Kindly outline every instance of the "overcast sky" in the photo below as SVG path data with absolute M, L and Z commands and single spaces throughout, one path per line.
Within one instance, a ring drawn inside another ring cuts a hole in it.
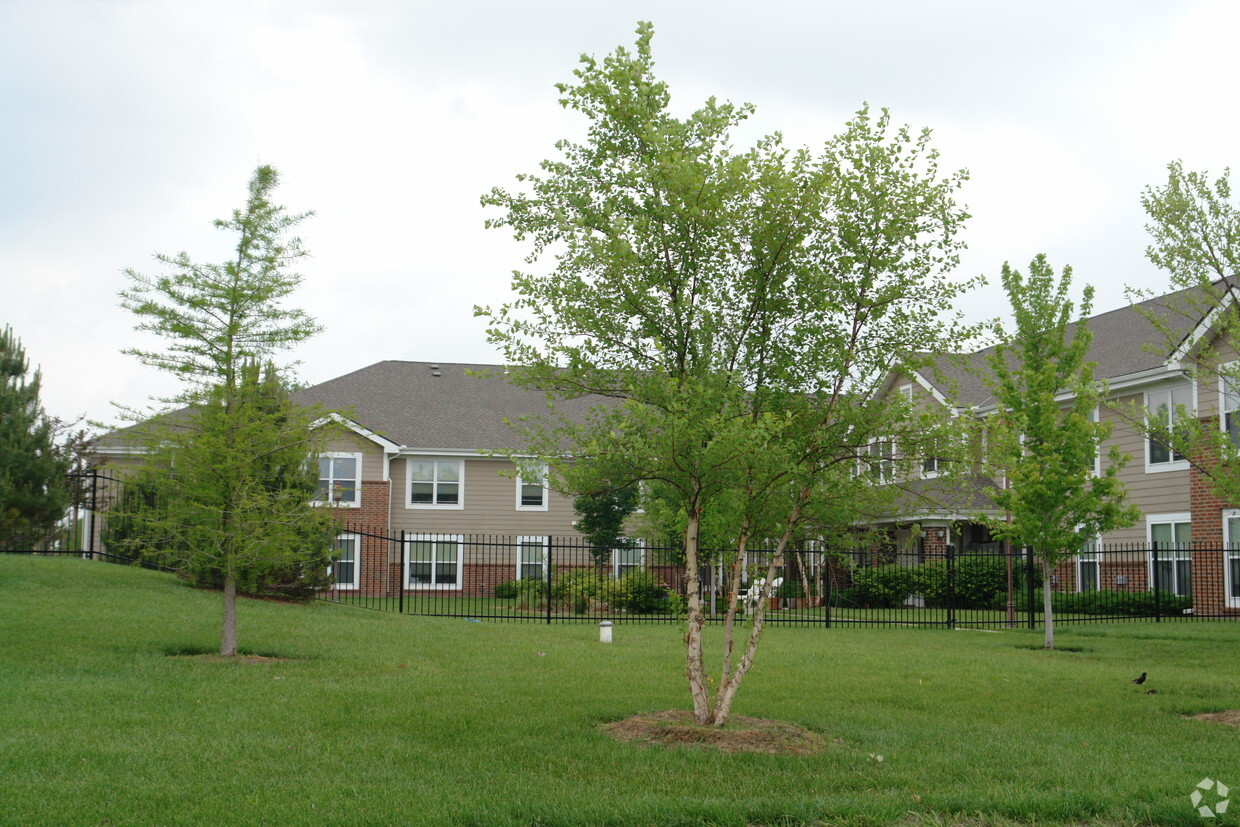
M 1228 2 L 933 2 L 549 2 L 410 3 L 393 0 L 226 2 L 0 0 L 0 324 L 10 323 L 43 373 L 45 406 L 52 414 L 115 421 L 109 402 L 136 406 L 175 387 L 119 350 L 155 343 L 132 331 L 134 319 L 116 305 L 125 267 L 157 273 L 152 253 L 186 251 L 200 260 L 223 260 L 231 240 L 210 224 L 242 204 L 248 178 L 258 163 L 273 164 L 284 177 L 277 199 L 293 210 L 316 210 L 301 232 L 311 257 L 296 302 L 326 325 L 326 332 L 297 349 L 302 380 L 317 383 L 385 359 L 498 363 L 472 306 L 503 303 L 523 250 L 500 231 L 484 231 L 479 194 L 554 155 L 554 140 L 582 133 L 580 119 L 559 109 L 553 84 L 570 79 L 582 51 L 600 56 L 632 41 L 637 19 L 654 21 L 657 73 L 671 85 L 674 108 L 686 113 L 710 95 L 757 105 L 753 135 L 781 129 L 790 144 L 819 144 L 864 102 L 891 109 L 895 121 L 931 127 L 946 164 L 971 170 L 961 197 L 972 213 L 960 278 L 984 272 L 993 282 L 965 303 L 972 319 L 1004 313 L 997 272 L 1006 259 L 1023 268 L 1038 251 L 1097 288 L 1097 311 L 1122 306 L 1125 285 L 1159 289 L 1166 278 L 1146 261 L 1141 190 L 1164 180 L 1167 161 L 1181 157 L 1188 168 L 1220 171 L 1240 155 L 1234 37 L 1240 29 L 1240 4 Z

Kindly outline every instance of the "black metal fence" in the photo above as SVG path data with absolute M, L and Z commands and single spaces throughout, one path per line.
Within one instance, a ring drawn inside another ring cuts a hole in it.
M 579 537 L 520 537 L 416 533 L 380 534 L 347 527 L 337 542 L 334 585 L 319 598 L 382 611 L 525 622 L 668 622 L 683 619 L 688 596 L 680 549 L 636 542 L 621 548 L 597 549 Z M 775 571 L 766 619 L 775 625 L 970 627 L 978 628 L 1037 627 L 1043 619 L 1042 566 L 1028 550 L 1005 552 L 1001 546 L 957 551 L 949 548 L 940 556 L 886 553 L 868 549 L 789 551 Z M 1182 546 L 1155 550 L 1142 546 L 1094 546 L 1061 562 L 1051 570 L 1052 611 L 1057 623 L 1240 617 L 1240 550 Z M 732 567 L 716 561 L 699 571 L 700 598 L 708 620 L 723 620 L 732 590 Z M 742 613 L 752 612 L 764 583 L 771 551 L 752 551 L 743 562 L 741 580 L 736 586 Z M 705 559 L 724 559 L 724 555 L 705 552 Z
M 337 538 L 331 573 L 335 584 L 317 595 L 322 600 L 389 612 L 528 622 L 677 622 L 685 616 L 688 596 L 680 549 L 633 541 L 619 548 L 593 548 L 581 536 L 491 536 L 403 532 L 387 534 L 345 524 Z M 877 626 L 969 628 L 1037 627 L 1043 620 L 1042 567 L 1030 552 L 994 545 L 932 554 L 861 549 L 790 550 L 775 572 L 766 617 L 774 625 Z M 1057 623 L 1240 617 L 1240 547 L 1227 549 L 1196 544 L 1165 546 L 1143 545 L 1091 545 L 1050 570 L 1052 612 Z M 108 511 L 124 496 L 123 482 L 95 471 L 70 475 L 74 503 L 60 522 L 46 531 L 0 537 L 0 553 L 66 555 L 161 568 L 120 554 L 106 543 Z M 706 553 L 699 574 L 699 596 L 709 621 L 723 620 L 734 584 L 742 613 L 753 612 L 764 582 L 771 551 L 757 550 L 746 555 L 739 583 L 732 584 L 732 567 L 721 562 L 727 555 Z

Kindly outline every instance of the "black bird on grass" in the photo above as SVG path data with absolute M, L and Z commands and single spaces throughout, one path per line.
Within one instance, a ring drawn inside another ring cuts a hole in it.
M 1132 680 L 1132 683 L 1139 685 L 1143 684 L 1146 680 L 1147 674 L 1146 672 L 1142 672 L 1140 676 Z

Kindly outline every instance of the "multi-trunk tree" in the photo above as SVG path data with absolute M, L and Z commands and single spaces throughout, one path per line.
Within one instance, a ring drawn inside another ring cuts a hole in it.
M 639 25 L 636 52 L 620 49 L 601 61 L 584 56 L 574 82 L 560 85 L 562 105 L 585 116 L 589 130 L 583 142 L 560 141 L 561 158 L 542 162 L 541 173 L 519 176 L 519 191 L 493 190 L 482 202 L 501 211 L 487 225 L 509 229 L 532 247 L 527 263 L 551 262 L 542 271 L 514 273 L 515 300 L 497 309 L 480 308 L 517 384 L 547 390 L 554 400 L 593 394 L 609 398 L 584 421 L 554 416 L 528 428 L 532 452 L 548 460 L 560 490 L 595 490 L 604 479 L 611 484 L 647 484 L 675 517 L 687 586 L 686 672 L 697 722 L 722 726 L 757 651 L 769 585 L 789 546 L 810 521 L 846 526 L 882 489 L 856 470 L 873 440 L 915 440 L 908 404 L 875 391 L 889 371 L 915 365 L 918 353 L 957 349 L 966 331 L 941 312 L 970 284 L 947 277 L 957 263 L 964 212 L 954 199 L 964 173 L 941 173 L 927 133 L 892 126 L 888 116 L 863 109 L 817 151 L 785 148 L 778 134 L 758 140 L 750 149 L 733 150 L 731 133 L 753 110 L 712 99 L 682 119 L 671 114 L 668 87 L 653 76 L 649 24 Z M 716 562 L 732 572 L 718 680 L 707 678 L 699 570 Z M 766 590 L 740 642 L 736 590 L 749 551 L 760 544 L 773 550 L 765 562 Z M 729 541 L 722 559 L 710 559 L 702 542 L 704 529 Z
M 1092 337 L 1086 322 L 1092 304 L 1093 288 L 1085 286 L 1079 318 L 1073 323 L 1074 303 L 1070 300 L 1071 268 L 1065 267 L 1059 280 L 1042 254 L 1032 259 L 1027 277 L 1005 263 L 1000 276 L 1014 315 L 1015 329 L 998 333 L 1003 341 L 986 359 L 997 407 L 989 425 L 991 462 L 1006 478 L 1006 486 L 993 492 L 992 499 L 1007 515 L 985 517 L 995 536 L 1029 547 L 1042 567 L 1045 648 L 1053 649 L 1052 577 L 1056 566 L 1107 531 L 1130 525 L 1141 515 L 1135 507 L 1125 503 L 1126 492 L 1117 475 L 1129 458 L 1113 446 L 1101 468 L 1097 462 L 1101 445 L 1111 429 L 1097 414 L 1106 389 L 1093 375 L 1094 363 L 1085 360 Z
M 23 346 L 10 327 L 6 326 L 0 333 L 0 549 L 32 550 L 47 532 L 64 516 L 72 495 L 65 479 L 71 467 L 72 457 L 56 445 L 57 421 L 47 416 L 40 402 L 41 373 L 37 370 L 32 373 Z
M 185 253 L 155 256 L 171 273 L 148 277 L 127 269 L 130 287 L 121 293 L 122 305 L 140 317 L 138 327 L 168 339 L 166 350 L 128 350 L 144 363 L 172 373 L 184 383 L 182 393 L 165 401 L 180 407 L 143 421 L 131 431 L 142 439 L 148 451 L 146 467 L 135 481 L 149 492 L 154 508 L 141 508 L 123 516 L 131 519 L 131 543 L 166 560 L 170 557 L 191 576 L 219 579 L 224 592 L 220 653 L 228 657 L 237 653 L 236 598 L 238 581 L 278 569 L 326 569 L 325 550 L 330 547 L 331 511 L 312 506 L 313 476 L 307 462 L 323 432 L 312 427 L 320 414 L 291 405 L 270 359 L 321 329 L 305 312 L 282 304 L 302 280 L 291 268 L 306 254 L 293 231 L 309 213 L 291 214 L 270 199 L 279 179 L 273 167 L 259 166 L 250 180 L 245 206 L 214 225 L 237 236 L 234 258 L 221 264 L 195 262 Z

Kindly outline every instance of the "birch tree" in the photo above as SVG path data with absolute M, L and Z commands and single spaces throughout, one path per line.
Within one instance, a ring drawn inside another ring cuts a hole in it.
M 967 214 L 954 200 L 964 172 L 941 173 L 928 132 L 893 126 L 889 114 L 863 108 L 818 150 L 786 147 L 777 133 L 757 140 L 749 149 L 733 149 L 731 134 L 754 110 L 712 98 L 683 118 L 672 114 L 668 86 L 653 75 L 650 24 L 642 23 L 634 52 L 622 48 L 601 60 L 584 55 L 573 82 L 559 85 L 561 105 L 584 116 L 589 128 L 584 141 L 559 141 L 560 156 L 519 177 L 517 190 L 495 188 L 481 200 L 498 211 L 487 226 L 507 229 L 529 245 L 528 269 L 513 273 L 511 302 L 475 312 L 490 319 L 489 338 L 505 355 L 512 382 L 547 391 L 552 402 L 591 394 L 609 398 L 582 421 L 563 416 L 526 424 L 530 452 L 547 458 L 562 490 L 592 490 L 602 478 L 617 483 L 645 483 L 675 505 L 687 593 L 685 668 L 695 719 L 701 725 L 723 725 L 757 652 L 772 581 L 791 540 L 827 499 L 837 504 L 870 500 L 880 489 L 856 471 L 873 439 L 913 439 L 907 404 L 874 392 L 889 370 L 914 366 L 917 353 L 957 348 L 968 331 L 941 313 L 971 282 L 949 279 L 963 245 L 957 237 Z M 731 537 L 722 563 L 732 574 L 716 681 L 707 675 L 699 569 L 711 562 L 701 544 L 703 526 Z M 758 542 L 770 543 L 762 600 L 740 625 L 737 589 L 747 552 Z

